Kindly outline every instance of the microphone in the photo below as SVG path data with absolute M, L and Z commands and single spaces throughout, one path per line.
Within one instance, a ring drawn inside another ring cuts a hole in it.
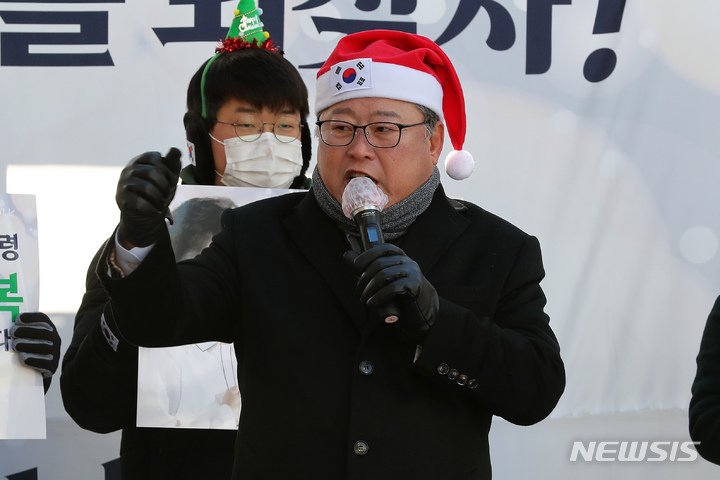
M 342 198 L 342 208 L 345 215 L 356 223 L 359 229 L 362 247 L 364 252 L 376 245 L 384 243 L 380 220 L 380 213 L 388 202 L 388 196 L 368 177 L 356 177 L 351 179 L 344 191 Z M 380 316 L 388 323 L 395 323 L 399 317 L 399 310 L 393 301 L 379 307 Z

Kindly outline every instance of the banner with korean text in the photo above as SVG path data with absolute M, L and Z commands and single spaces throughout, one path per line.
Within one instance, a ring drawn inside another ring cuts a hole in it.
M 547 275 L 542 285 L 548 299 L 547 309 L 567 367 L 567 390 L 549 419 L 528 429 L 495 420 L 491 434 L 493 465 L 496 478 L 661 480 L 717 478 L 717 470 L 707 462 L 570 462 L 573 446 L 604 442 L 619 446 L 630 440 L 683 445 L 688 441 L 687 409 L 704 322 L 720 289 L 720 134 L 720 28 L 720 2 L 655 0 L 258 0 L 266 30 L 299 70 L 308 87 L 312 113 L 316 71 L 341 37 L 355 31 L 381 28 L 419 33 L 439 43 L 454 63 L 464 89 L 467 112 L 467 138 L 464 146 L 477 160 L 473 176 L 458 183 L 440 171 L 448 195 L 472 201 L 539 238 Z M 74 312 L 81 302 L 89 261 L 120 218 L 113 198 L 120 168 L 139 153 L 185 146 L 183 120 L 188 82 L 227 31 L 237 1 L 207 0 L 0 0 L 0 141 L 0 183 L 11 192 L 36 194 L 40 231 L 40 308 L 56 319 L 65 347 L 71 338 Z M 37 469 L 36 479 L 110 478 L 119 452 L 119 434 L 100 435 L 80 430 L 64 413 L 56 378 L 47 395 L 48 439 L 34 442 L 31 454 L 24 442 L 6 440 L 0 447 L 0 477 Z M 85 446 L 85 461 L 68 465 L 69 444 Z M 450 147 L 447 138 L 440 166 Z
M 0 439 L 37 439 L 46 437 L 44 389 L 41 375 L 37 371 L 19 364 L 17 353 L 13 349 L 9 331 L 17 315 L 23 311 L 38 311 L 38 263 L 37 222 L 35 197 L 31 195 L 14 195 L 0 193 L 0 372 Z

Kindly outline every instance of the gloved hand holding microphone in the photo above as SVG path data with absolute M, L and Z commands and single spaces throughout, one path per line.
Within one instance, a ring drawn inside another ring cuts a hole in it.
M 343 195 L 343 209 L 346 215 L 354 219 L 360 228 L 364 251 L 359 254 L 351 250 L 345 253 L 345 259 L 351 263 L 360 275 L 357 287 L 362 299 L 368 306 L 377 308 L 386 322 L 398 321 L 400 327 L 411 339 L 419 344 L 423 342 L 435 320 L 439 307 L 439 300 L 436 290 L 423 275 L 418 264 L 410 258 L 397 246 L 384 243 L 379 224 L 379 213 L 387 202 L 387 196 L 367 177 L 358 177 L 350 181 Z M 367 211 L 377 210 L 377 217 L 365 215 Z

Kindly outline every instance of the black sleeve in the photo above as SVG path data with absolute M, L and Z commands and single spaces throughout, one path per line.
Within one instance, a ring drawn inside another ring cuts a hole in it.
M 490 291 L 474 288 L 456 288 L 452 301 L 442 296 L 451 291 L 439 289 L 440 309 L 436 323 L 432 328 L 416 365 L 448 389 L 469 394 L 485 409 L 517 425 L 531 425 L 547 417 L 556 405 L 565 388 L 565 370 L 557 340 L 549 325 L 549 319 L 543 310 L 547 300 L 539 284 L 544 275 L 539 244 L 535 237 L 527 237 L 513 257 L 512 267 L 497 294 L 497 298 L 490 301 L 494 314 L 485 316 L 476 311 L 483 302 L 482 297 L 496 297 Z M 468 379 L 461 389 L 456 382 L 446 380 L 454 378 L 442 368 L 453 369 Z M 501 284 L 495 279 L 487 284 Z
M 236 270 L 237 260 L 235 256 L 234 224 L 232 211 L 228 210 L 222 216 L 222 231 L 214 237 L 210 246 L 193 259 L 176 262 L 169 234 L 166 229 L 155 244 L 135 270 L 122 278 L 107 266 L 114 251 L 114 244 L 108 245 L 99 259 L 97 275 L 109 296 L 109 307 L 106 311 L 106 319 L 111 328 L 133 344 L 145 347 L 164 347 L 211 341 L 233 342 L 241 288 Z M 198 328 L 198 319 L 202 319 L 202 328 Z M 113 315 L 107 315 L 110 308 Z
M 95 272 L 103 250 L 104 245 L 93 258 L 86 277 L 86 291 L 76 316 L 71 343 L 63 358 L 60 384 L 63 403 L 67 412 L 80 427 L 99 433 L 106 433 L 135 425 L 137 386 L 137 348 L 122 339 L 119 333 L 108 328 L 104 324 L 114 325 L 110 317 L 112 313 L 107 295 Z
M 701 442 L 695 446 L 697 450 L 706 460 L 720 465 L 720 297 L 718 297 L 708 317 L 702 338 L 699 353 L 697 357 L 697 371 L 692 387 L 692 396 L 689 407 L 689 430 L 692 441 Z

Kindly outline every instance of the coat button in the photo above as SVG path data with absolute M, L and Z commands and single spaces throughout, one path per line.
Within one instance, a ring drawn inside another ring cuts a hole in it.
M 369 375 L 373 373 L 374 369 L 374 365 L 369 361 L 362 361 L 359 366 L 359 368 L 360 372 L 364 375 Z
M 367 442 L 360 440 L 359 440 L 355 442 L 354 447 L 354 453 L 360 456 L 364 455 L 368 452 L 369 448 L 369 446 Z
M 457 384 L 461 386 L 462 386 L 466 385 L 468 381 L 468 378 L 465 374 L 461 375 L 457 378 Z
M 467 385 L 469 389 L 473 389 L 477 388 L 479 384 L 478 380 L 474 379 L 470 379 Z
M 448 365 L 445 363 L 440 363 L 437 368 L 437 372 L 441 375 L 446 375 L 449 371 L 450 370 Z
M 451 369 L 448 373 L 448 379 L 453 380 L 454 380 L 458 377 L 459 373 L 458 370 L 454 369 Z

